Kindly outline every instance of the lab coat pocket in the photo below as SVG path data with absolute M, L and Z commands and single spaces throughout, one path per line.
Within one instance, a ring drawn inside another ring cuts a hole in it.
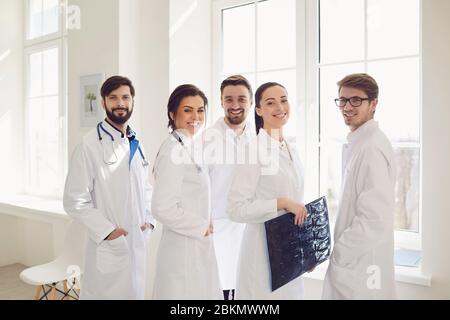
M 96 256 L 97 256 L 96 260 L 97 268 L 103 273 L 111 273 L 119 271 L 127 267 L 129 263 L 129 253 L 127 241 L 123 235 L 118 238 L 110 241 L 104 241 L 97 247 Z
M 355 277 L 353 268 L 341 266 L 330 260 L 330 275 L 333 279 L 334 287 L 339 296 L 339 299 L 355 299 Z
M 144 237 L 145 242 L 148 243 L 150 239 L 153 232 L 153 229 L 146 229 L 146 230 L 142 232 Z

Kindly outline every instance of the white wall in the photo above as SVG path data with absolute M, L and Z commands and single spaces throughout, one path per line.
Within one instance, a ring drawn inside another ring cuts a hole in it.
M 70 30 L 68 36 L 68 152 L 70 157 L 73 150 L 82 138 L 89 130 L 89 128 L 80 128 L 80 113 L 79 109 L 80 101 L 80 76 L 99 73 L 104 74 L 106 78 L 113 75 L 117 74 L 119 70 L 119 39 L 118 35 L 119 7 L 119 0 L 69 0 L 69 5 L 78 5 L 81 11 L 81 28 Z
M 210 100 L 211 95 L 212 69 L 211 63 L 212 59 L 211 2 L 210 0 L 170 0 L 170 87 L 172 91 L 176 86 L 187 83 L 191 83 L 199 87 L 207 96 Z
M 145 146 L 147 156 L 151 163 L 150 168 L 150 175 L 153 163 L 160 146 L 163 141 L 167 136 L 167 121 L 166 108 L 169 95 L 169 40 L 168 36 L 169 20 L 169 1 L 163 0 L 151 1 L 145 0 L 141 0 L 140 13 L 140 17 L 139 58 L 138 62 L 139 76 L 139 104 L 141 111 L 140 122 L 141 120 L 141 136 Z
M 18 230 L 18 220 L 14 217 L 13 217 L 0 213 L 0 267 L 3 266 L 9 265 L 13 263 L 17 263 L 20 259 L 18 244 L 18 236 L 17 238 Z
M 55 255 L 53 248 L 54 244 L 53 237 L 53 229 L 51 224 L 39 221 L 28 219 L 16 218 L 17 228 L 17 243 L 14 243 L 18 253 L 18 262 L 24 265 L 29 266 L 46 263 L 51 261 Z
M 139 39 L 140 45 L 139 50 L 140 72 L 138 77 L 140 84 L 140 92 L 139 97 L 141 112 L 141 137 L 145 144 L 147 156 L 151 161 L 150 168 L 150 176 L 152 171 L 152 166 L 160 145 L 167 136 L 167 122 L 166 107 L 169 94 L 169 39 L 168 35 L 169 21 L 169 2 L 164 0 L 153 1 L 141 0 L 141 23 L 140 25 L 141 35 Z M 146 298 L 149 299 L 152 297 L 155 267 L 157 250 L 161 233 L 161 228 L 158 228 L 154 233 L 148 249 L 147 270 L 147 287 Z
M 140 30 L 140 10 L 141 0 L 119 0 L 119 6 L 120 18 L 118 22 L 118 31 L 119 69 L 118 74 L 126 76 L 132 80 L 136 91 L 135 107 L 130 122 L 130 126 L 137 132 L 141 133 L 141 119 L 142 101 L 141 97 L 142 89 L 142 85 L 138 78 L 139 76 L 139 70 L 145 69 L 145 65 L 138 65 L 143 61 L 140 61 L 139 56 L 141 43 L 140 42 L 141 31 Z
M 0 267 L 18 263 L 28 266 L 32 266 L 49 262 L 60 253 L 62 248 L 66 229 L 69 219 L 64 215 L 43 215 L 37 214 L 35 210 L 29 210 L 22 208 L 17 209 L 10 206 L 3 206 L 0 210 Z
M 23 2 L 15 0 L 2 0 L 0 3 L 0 108 L 0 130 L 4 137 L 1 144 L 0 171 L 0 195 L 4 192 L 14 192 L 22 189 L 21 173 L 23 170 L 23 144 L 15 141 L 23 141 L 23 77 L 24 73 L 23 64 L 23 40 L 24 36 L 23 23 Z
M 422 116 L 423 134 L 422 166 L 423 170 L 422 193 L 424 267 L 425 271 L 433 275 L 433 287 L 425 294 L 430 298 L 450 298 L 450 204 L 449 200 L 450 180 L 450 111 L 449 107 L 450 91 L 450 2 L 446 0 L 423 0 L 423 112 Z

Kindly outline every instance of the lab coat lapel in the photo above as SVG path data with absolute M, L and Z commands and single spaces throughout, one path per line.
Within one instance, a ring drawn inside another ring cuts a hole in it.
M 301 182 L 304 180 L 303 175 L 303 167 L 301 163 L 300 159 L 298 155 L 297 149 L 294 143 L 291 143 L 286 141 L 286 143 L 290 151 L 291 157 L 292 155 L 293 164 L 290 168 L 293 170 L 292 175 L 295 179 L 295 184 L 297 188 L 301 188 Z
M 350 172 L 356 163 L 358 156 L 359 152 L 365 141 L 367 141 L 369 136 L 375 132 L 378 128 L 378 124 L 373 120 L 369 120 L 355 131 L 348 134 L 347 138 L 348 144 L 343 145 L 342 154 L 342 186 L 345 186 L 346 181 L 347 177 L 347 173 Z

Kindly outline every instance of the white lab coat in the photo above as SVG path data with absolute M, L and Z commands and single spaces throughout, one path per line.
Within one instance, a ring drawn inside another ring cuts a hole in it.
M 97 130 L 93 130 L 86 135 L 73 153 L 64 191 L 64 209 L 73 218 L 85 226 L 88 236 L 86 247 L 84 272 L 82 280 L 81 293 L 81 299 L 144 299 L 146 243 L 151 231 L 142 232 L 140 226 L 147 222 L 154 224 L 150 213 L 151 187 L 148 181 L 148 171 L 138 150 L 129 166 L 130 146 L 128 138 L 123 136 L 119 131 L 104 121 L 103 126 L 114 138 L 114 144 L 106 132 L 100 131 L 103 141 L 99 140 Z M 128 236 L 109 241 L 104 240 L 114 229 L 119 227 L 123 228 L 129 232 Z M 117 160 L 113 165 L 104 163 L 116 160 L 117 155 Z
M 205 155 L 211 181 L 211 196 L 212 214 L 214 229 L 213 240 L 218 264 L 219 276 L 223 290 L 227 290 L 236 289 L 238 261 L 241 243 L 245 226 L 245 224 L 233 222 L 228 217 L 226 213 L 227 200 L 233 177 L 233 172 L 236 165 L 239 161 L 238 157 L 245 152 L 245 146 L 256 135 L 254 127 L 247 123 L 243 133 L 238 137 L 232 129 L 229 129 L 223 117 L 217 121 L 215 125 L 205 131 L 203 135 L 204 139 L 205 153 L 211 149 L 211 158 Z
M 334 235 L 334 247 L 324 282 L 323 299 L 391 299 L 395 298 L 394 277 L 393 248 L 394 244 L 393 239 L 395 169 L 393 150 L 389 141 L 374 120 L 370 120 L 355 131 L 348 135 L 348 144 L 343 147 L 343 172 L 342 187 Z
M 200 172 L 192 161 L 188 152 L 191 146 L 191 139 L 179 133 L 186 145 L 186 149 L 172 136 L 168 137 L 162 145 L 155 161 L 154 173 L 155 181 L 152 203 L 152 212 L 154 216 L 163 226 L 162 234 L 157 255 L 153 299 L 170 300 L 194 300 L 221 299 L 222 295 L 219 280 L 212 236 L 204 236 L 210 224 L 211 218 L 209 177 L 204 167 Z
M 237 165 L 228 201 L 227 212 L 231 220 L 247 224 L 245 229 L 241 247 L 236 295 L 237 299 L 256 299 L 260 300 L 283 299 L 303 299 L 303 279 L 299 277 L 272 293 L 271 286 L 271 273 L 264 222 L 286 213 L 285 210 L 277 212 L 277 198 L 284 197 L 302 203 L 304 190 L 304 179 L 302 166 L 295 147 L 292 143 L 288 144 L 294 161 L 291 161 L 286 146 L 280 151 L 280 143 L 269 136 L 263 128 L 258 135 L 248 146 L 249 151 L 256 147 L 261 152 L 270 152 L 273 156 L 269 160 L 264 157 L 258 157 L 258 161 L 254 164 Z M 271 166 L 277 170 L 264 171 Z

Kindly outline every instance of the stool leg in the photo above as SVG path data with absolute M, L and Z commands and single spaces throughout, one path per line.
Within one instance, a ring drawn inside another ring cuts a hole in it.
M 80 289 L 81 285 L 79 279 L 75 279 L 76 288 L 75 291 L 77 292 L 78 298 L 80 295 Z
M 63 285 L 64 293 L 67 294 L 68 294 L 69 290 L 67 283 L 67 280 L 65 280 L 63 281 Z M 71 299 L 69 298 L 71 297 L 67 296 L 63 298 L 63 300 L 66 299 Z
M 56 284 L 53 284 L 52 287 L 50 294 L 50 298 L 48 299 L 52 300 L 56 300 Z
M 42 286 L 37 286 L 35 293 L 35 296 L 34 300 L 40 300 L 41 295 L 40 295 L 42 288 Z

